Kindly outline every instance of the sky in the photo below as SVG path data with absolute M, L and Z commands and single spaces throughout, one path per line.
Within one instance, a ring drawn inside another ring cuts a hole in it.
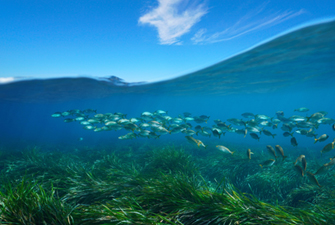
M 312 22 L 335 16 L 335 0 L 327 0 L 310 1 L 302 0 L 282 0 L 270 1 L 246 0 L 85 0 L 0 0 L 0 83 L 11 81 L 16 78 L 47 78 L 70 77 L 100 77 L 117 76 L 129 82 L 147 81 L 151 82 L 168 79 L 190 73 L 219 62 L 257 44 L 287 31 Z

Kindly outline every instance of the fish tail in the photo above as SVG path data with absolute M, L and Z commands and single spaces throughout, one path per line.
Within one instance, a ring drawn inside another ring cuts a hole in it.
M 293 137 L 294 132 L 290 133 L 289 134 Z
M 283 162 L 287 157 L 288 156 L 283 156 Z
M 234 151 L 230 153 L 232 154 L 233 156 L 233 153 L 236 151 Z
M 219 140 L 220 138 L 222 134 L 223 133 L 219 134 Z
M 263 169 L 263 165 L 261 164 L 259 164 L 262 169 Z
M 275 138 L 276 134 L 273 134 L 272 137 Z
M 196 132 L 197 137 L 198 135 L 198 133 L 200 132 Z
M 319 140 L 315 138 L 315 140 L 314 144 Z

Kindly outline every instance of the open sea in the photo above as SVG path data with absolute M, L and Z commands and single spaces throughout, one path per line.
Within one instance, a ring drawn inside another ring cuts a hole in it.
M 275 38 L 216 64 L 195 72 L 169 80 L 151 83 L 129 83 L 117 77 L 96 78 L 25 79 L 0 85 L 0 170 L 0 222 L 14 224 L 335 224 L 335 149 L 335 21 L 329 21 L 304 27 Z M 25 187 L 32 192 L 26 196 Z M 249 158 L 248 149 L 252 152 Z

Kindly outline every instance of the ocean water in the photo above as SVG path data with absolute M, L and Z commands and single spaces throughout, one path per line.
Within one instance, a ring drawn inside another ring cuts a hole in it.
M 326 144 L 331 143 L 335 137 L 335 132 L 332 128 L 332 124 L 321 124 L 315 131 L 317 138 L 323 134 L 330 135 L 326 141 L 314 143 L 314 137 L 309 137 L 296 133 L 297 127 L 292 128 L 299 146 L 291 146 L 290 137 L 283 137 L 282 122 L 276 128 L 260 126 L 272 132 L 275 137 L 259 134 L 260 140 L 254 140 L 249 133 L 245 136 L 227 130 L 225 135 L 220 137 L 206 137 L 199 134 L 193 136 L 207 145 L 206 149 L 200 148 L 188 142 L 183 133 L 161 135 L 158 139 L 138 137 L 126 140 L 118 138 L 130 132 L 126 130 L 93 132 L 93 130 L 85 130 L 79 122 L 64 123 L 64 118 L 76 118 L 72 116 L 56 118 L 51 117 L 53 113 L 76 109 L 82 110 L 93 109 L 102 114 L 120 112 L 126 114 L 126 118 L 140 117 L 143 112 L 167 111 L 167 115 L 175 118 L 188 111 L 193 116 L 209 115 L 207 123 L 190 122 L 193 128 L 197 125 L 212 127 L 216 118 L 231 125 L 227 120 L 231 118 L 250 120 L 240 115 L 246 112 L 277 118 L 276 112 L 283 111 L 286 118 L 295 115 L 310 117 L 314 112 L 324 111 L 328 113 L 325 117 L 335 119 L 335 21 L 312 25 L 290 32 L 216 64 L 195 72 L 169 80 L 152 83 L 128 83 L 116 77 L 102 78 L 84 78 L 38 79 L 18 81 L 0 85 L 1 122 L 0 137 L 0 148 L 8 153 L 37 146 L 43 151 L 68 151 L 88 148 L 93 151 L 97 150 L 129 147 L 150 149 L 154 146 L 177 146 L 194 152 L 194 157 L 202 157 L 207 153 L 218 154 L 218 159 L 225 158 L 237 160 L 245 160 L 248 147 L 252 150 L 257 161 L 253 166 L 262 172 L 258 164 L 272 157 L 267 151 L 266 145 L 279 145 L 283 147 L 289 166 L 284 169 L 294 171 L 293 164 L 298 155 L 304 154 L 311 166 L 308 170 L 315 173 L 319 166 L 329 162 L 329 158 L 335 157 L 335 149 L 322 155 L 320 152 Z M 332 168 L 322 177 L 317 177 L 322 186 L 334 187 L 324 181 L 335 174 Z M 223 145 L 234 151 L 234 155 L 224 154 L 215 145 Z M 293 110 L 302 107 L 309 108 L 308 112 L 298 112 Z M 231 127 L 243 129 L 245 127 L 232 124 Z M 305 177 L 303 183 L 314 184 Z M 297 184 L 293 188 L 299 188 L 301 184 Z M 97 128 L 104 124 L 96 124 Z M 93 112 L 88 116 L 93 117 Z

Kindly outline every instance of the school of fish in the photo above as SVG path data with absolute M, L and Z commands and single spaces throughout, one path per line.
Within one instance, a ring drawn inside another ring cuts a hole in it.
M 273 134 L 270 129 L 274 130 L 280 126 L 284 137 L 291 137 L 290 141 L 293 146 L 299 145 L 294 135 L 303 135 L 307 137 L 313 138 L 314 142 L 324 142 L 329 138 L 329 134 L 323 134 L 319 136 L 315 133 L 319 126 L 325 124 L 332 125 L 332 128 L 335 132 L 335 120 L 331 118 L 326 117 L 328 113 L 324 111 L 315 112 L 309 116 L 294 115 L 290 117 L 285 117 L 283 111 L 277 111 L 275 117 L 247 112 L 242 114 L 243 119 L 229 118 L 225 123 L 219 119 L 215 119 L 212 127 L 202 126 L 199 124 L 207 124 L 210 117 L 205 115 L 193 116 L 191 113 L 185 112 L 177 117 L 168 116 L 167 111 L 162 110 L 158 110 L 154 112 L 144 112 L 138 117 L 127 119 L 127 115 L 119 112 L 113 113 L 97 113 L 97 110 L 89 109 L 84 110 L 75 109 L 62 112 L 57 112 L 51 115 L 53 118 L 64 118 L 64 122 L 68 123 L 73 122 L 78 122 L 87 130 L 92 130 L 96 132 L 116 130 L 115 131 L 124 129 L 130 132 L 117 138 L 124 140 L 142 137 L 151 138 L 159 138 L 161 135 L 183 133 L 188 142 L 198 147 L 207 147 L 203 142 L 195 137 L 200 135 L 207 137 L 215 136 L 219 138 L 227 132 L 239 134 L 245 137 L 248 133 L 254 139 L 259 141 L 262 135 L 268 136 L 274 138 L 278 134 Z M 315 176 L 326 172 L 335 165 L 335 157 L 330 158 L 330 162 L 323 165 L 317 172 L 313 173 L 306 171 L 307 163 L 305 156 L 301 154 L 294 163 L 294 168 L 301 177 L 307 174 L 307 176 L 312 183 L 321 187 Z M 275 159 L 269 159 L 260 164 L 261 167 L 271 167 L 280 155 L 283 161 L 287 156 L 284 155 L 284 151 L 282 147 L 278 145 L 274 148 L 269 145 L 265 147 Z M 325 145 L 321 152 L 321 154 L 331 151 L 335 146 L 335 140 Z M 227 147 L 217 144 L 216 148 L 224 153 L 233 154 Z M 309 112 L 308 108 L 303 107 L 294 110 L 295 112 L 304 113 Z M 249 161 L 253 153 L 249 148 L 247 154 Z M 192 123 L 196 123 L 195 127 Z

